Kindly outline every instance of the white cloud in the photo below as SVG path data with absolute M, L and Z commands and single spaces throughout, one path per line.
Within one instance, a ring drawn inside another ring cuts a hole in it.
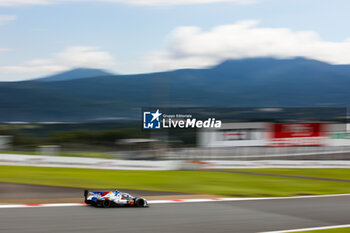
M 10 6 L 27 5 L 36 5 L 49 4 L 54 2 L 56 1 L 50 0 L 0 0 L 0 6 Z
M 261 0 L 100 0 L 100 2 L 105 2 L 118 3 L 136 5 L 143 5 L 158 6 L 181 5 L 197 4 L 220 3 L 225 3 L 223 2 L 238 4 L 245 4 L 254 3 Z M 0 6 L 9 6 L 32 5 L 40 5 L 60 3 L 69 2 L 91 2 L 91 0 L 0 0 Z
M 102 50 L 98 47 L 86 46 L 73 46 L 67 48 L 60 52 L 52 54 L 51 58 L 40 59 L 36 59 L 26 62 L 22 65 L 8 66 L 0 66 L 0 72 L 5 78 L 7 74 L 8 75 L 18 74 L 18 78 L 15 79 L 17 80 L 25 79 L 21 75 L 29 76 L 33 77 L 35 75 L 45 75 L 70 69 L 79 67 L 94 68 L 108 69 L 114 67 L 116 63 L 113 57 L 107 52 Z
M 14 15 L 0 15 L 0 26 L 1 26 L 11 21 L 16 20 L 17 17 Z
M 72 46 L 74 47 L 69 47 L 58 53 L 54 54 L 54 59 L 55 63 L 61 64 L 70 67 L 85 67 L 102 68 L 106 68 L 114 66 L 115 62 L 112 56 L 106 51 L 102 51 L 100 47 L 82 46 Z
M 270 28 L 257 26 L 259 21 L 249 20 L 247 21 L 240 21 L 231 25 L 224 25 L 215 27 L 208 31 L 203 31 L 197 27 L 180 27 L 174 30 L 167 38 L 167 50 L 153 53 L 150 58 L 152 67 L 158 70 L 163 70 L 181 68 L 190 68 L 210 66 L 226 59 L 233 59 L 269 56 L 283 58 L 301 56 L 336 64 L 350 64 L 350 38 L 341 42 L 335 42 L 322 40 L 316 32 L 310 31 L 294 31 L 287 28 Z

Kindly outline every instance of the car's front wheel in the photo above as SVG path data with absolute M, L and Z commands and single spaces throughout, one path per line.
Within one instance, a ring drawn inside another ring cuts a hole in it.
M 145 201 L 143 198 L 139 198 L 135 200 L 135 205 L 138 207 L 145 207 L 146 202 Z

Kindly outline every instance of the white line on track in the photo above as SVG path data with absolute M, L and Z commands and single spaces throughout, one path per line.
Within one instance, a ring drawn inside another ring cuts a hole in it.
M 334 229 L 339 228 L 343 228 L 350 227 L 350 224 L 346 224 L 348 225 L 338 225 L 328 226 L 318 227 L 308 228 L 304 228 L 289 230 L 272 231 L 266 232 L 261 232 L 264 233 L 282 233 L 297 232 L 308 231 L 321 230 Z
M 189 199 L 167 200 L 151 200 L 147 202 L 150 204 L 163 204 L 186 203 L 206 202 L 229 201 L 243 201 L 266 200 L 276 200 L 291 199 L 314 198 L 333 197 L 350 196 L 350 192 L 349 194 L 345 194 L 323 195 L 302 196 L 280 197 L 273 197 L 251 198 L 221 198 L 199 199 Z M 3 208 L 19 208 L 40 207 L 56 207 L 79 206 L 84 206 L 87 204 L 83 203 L 56 203 L 52 204 L 4 204 L 0 205 L 0 209 Z

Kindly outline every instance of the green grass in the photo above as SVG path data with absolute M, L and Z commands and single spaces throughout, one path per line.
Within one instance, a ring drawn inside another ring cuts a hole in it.
M 0 166 L 0 182 L 7 182 L 44 185 L 90 188 L 112 188 L 116 187 L 122 189 L 136 189 L 183 192 L 194 193 L 203 193 L 230 196 L 254 197 L 261 196 L 280 196 L 303 195 L 350 193 L 350 183 L 288 178 L 250 175 L 202 171 L 133 171 L 111 170 L 87 169 L 61 168 L 31 167 L 9 166 Z M 333 174 L 333 169 L 325 169 L 325 173 Z M 260 172 L 264 169 L 256 169 L 255 172 Z M 350 169 L 342 171 L 348 174 Z
M 319 230 L 307 231 L 299 231 L 302 233 L 350 233 L 350 228 L 348 227 L 344 228 L 340 228 L 332 229 Z
M 263 173 L 271 174 L 290 175 L 298 176 L 315 177 L 324 178 L 341 179 L 350 180 L 350 169 L 339 169 L 341 168 L 333 169 L 314 168 L 308 169 L 301 168 L 295 169 L 284 169 L 273 168 L 269 169 L 229 169 L 227 170 L 234 171 L 256 172 Z
M 0 154 L 13 154 L 28 155 L 39 155 L 39 152 L 33 151 L 0 151 Z

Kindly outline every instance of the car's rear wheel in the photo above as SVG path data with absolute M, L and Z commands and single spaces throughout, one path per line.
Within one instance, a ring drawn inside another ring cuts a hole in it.
M 102 206 L 105 208 L 109 208 L 111 205 L 111 201 L 109 199 L 105 199 L 104 201 L 103 199 Z

